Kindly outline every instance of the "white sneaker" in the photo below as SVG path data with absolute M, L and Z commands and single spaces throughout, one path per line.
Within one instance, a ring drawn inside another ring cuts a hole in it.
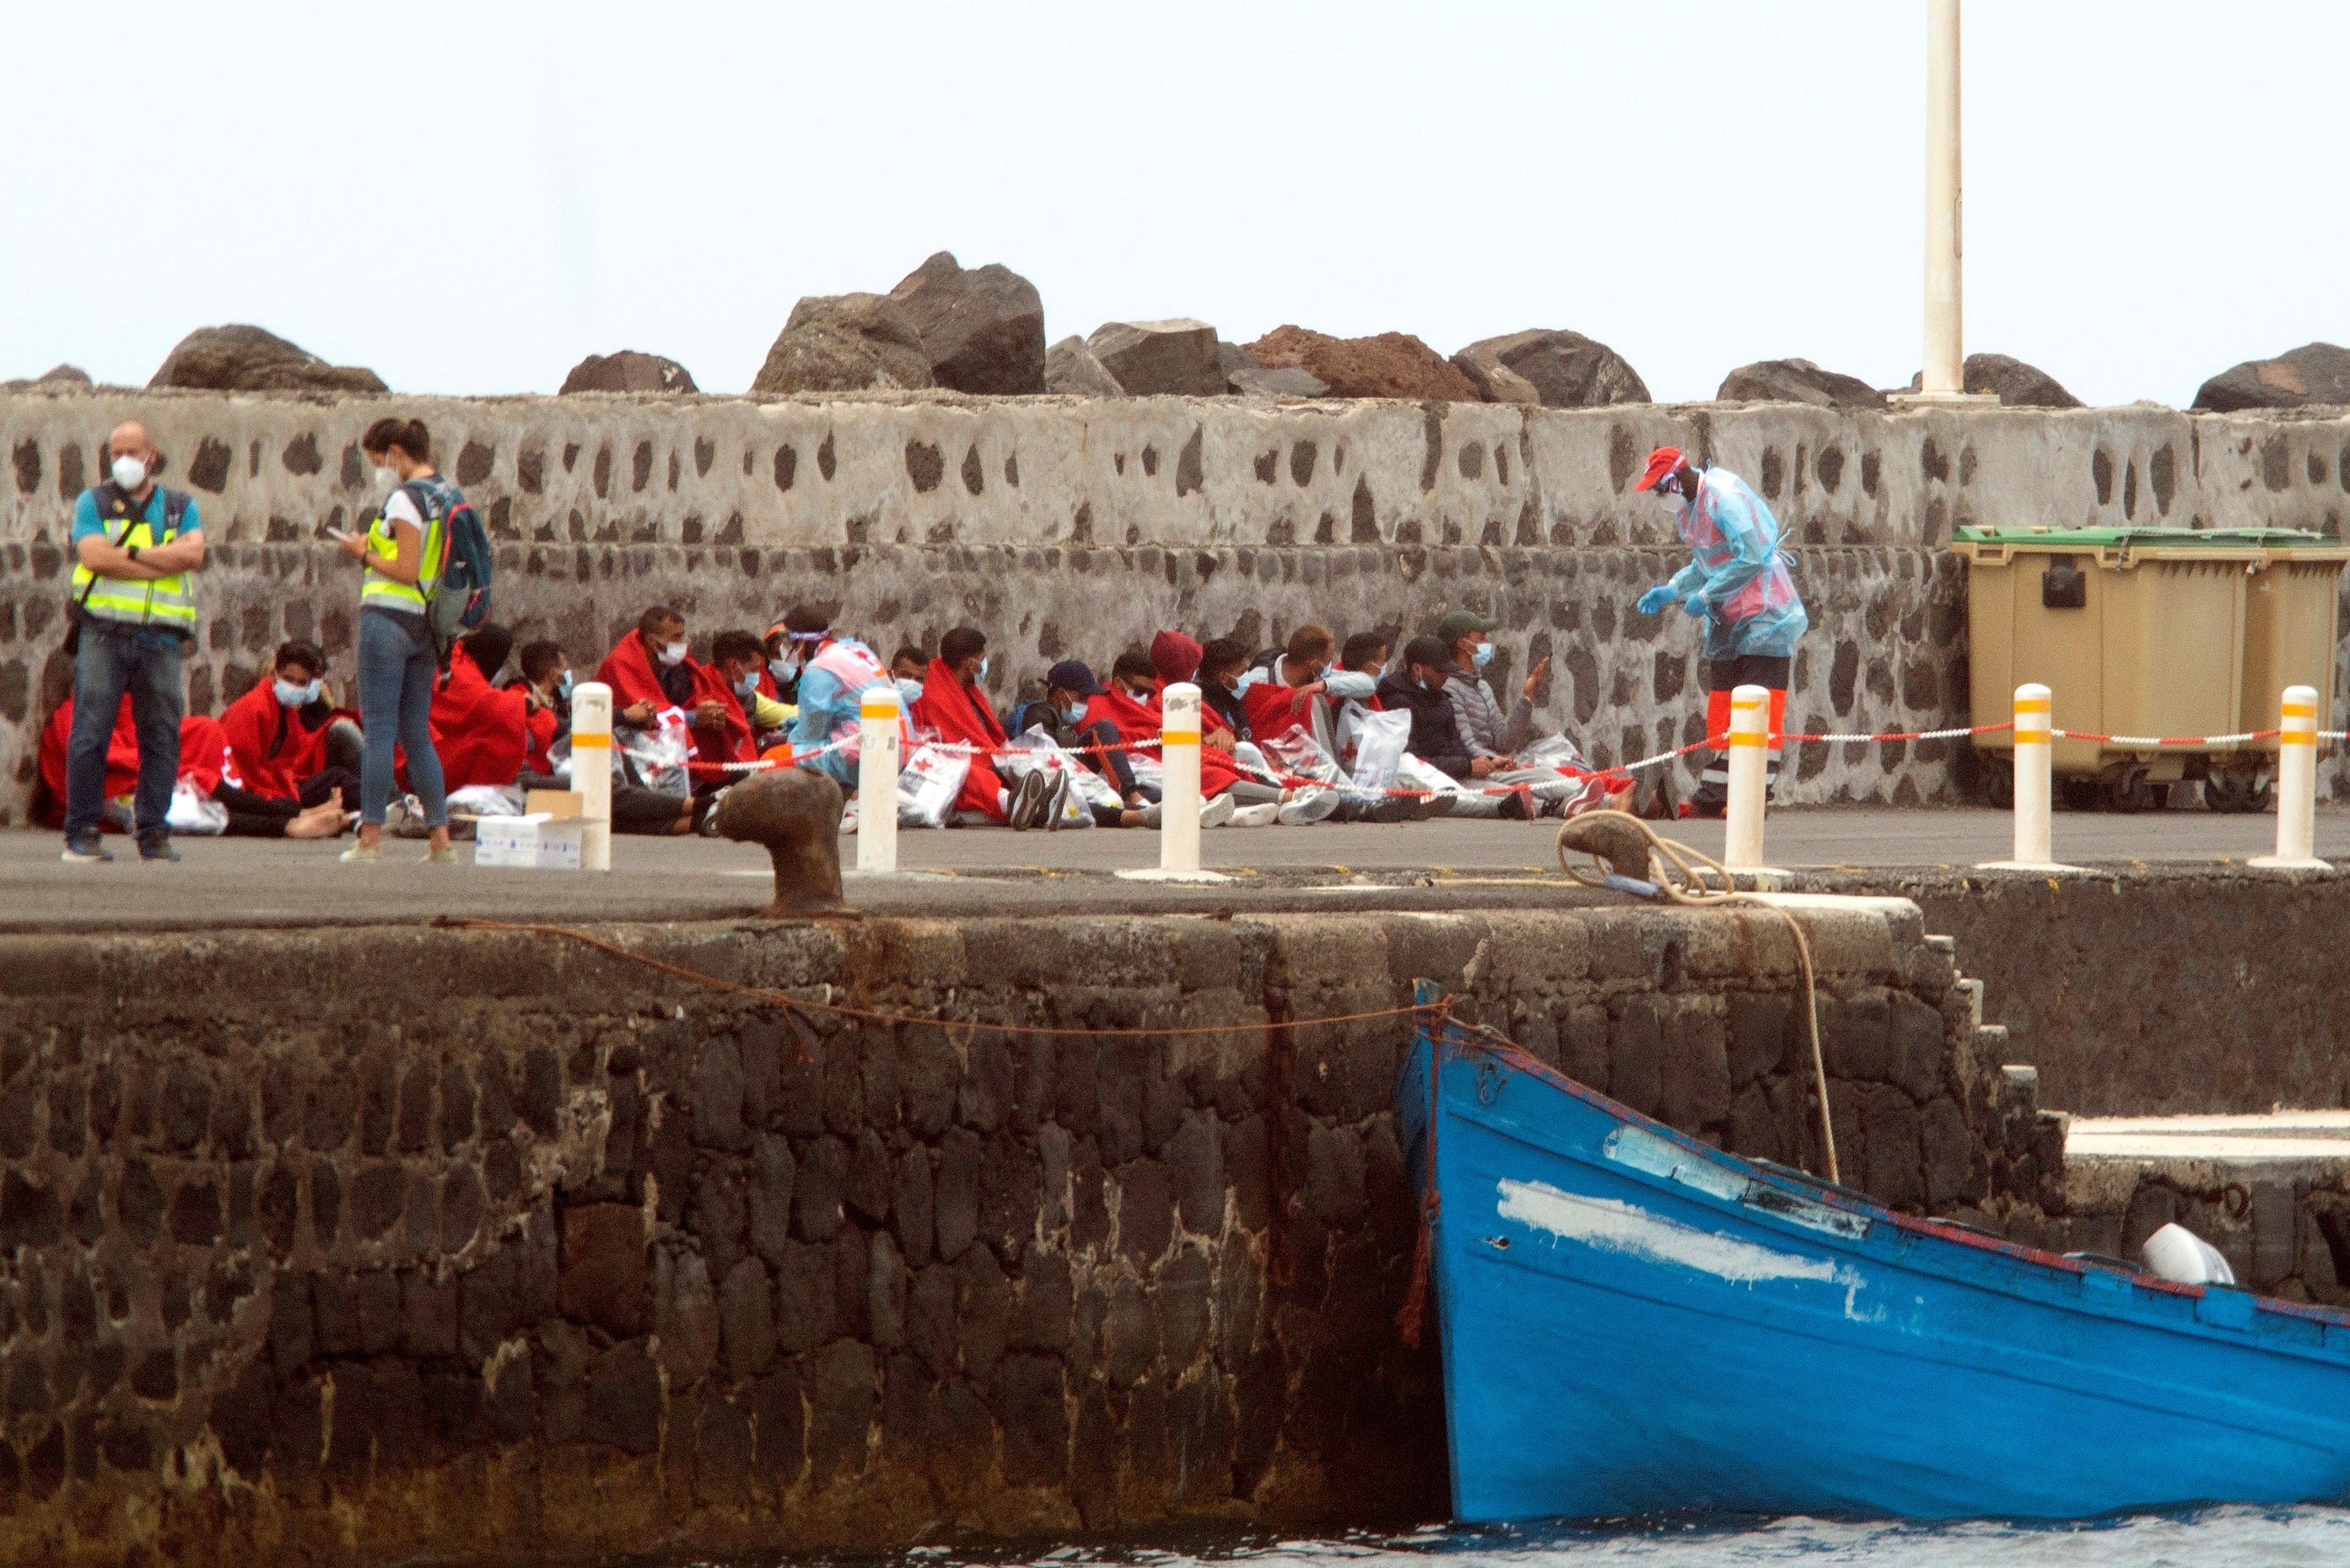
M 1283 826 L 1303 826 L 1319 823 L 1332 815 L 1342 803 L 1343 795 L 1337 788 L 1325 788 L 1289 801 L 1278 807 L 1277 821 Z
M 858 830 L 858 813 L 856 807 L 852 805 L 844 809 L 839 831 L 843 834 L 855 834 Z
M 1236 814 L 1236 801 L 1227 793 L 1203 802 L 1200 816 L 1201 826 L 1204 828 L 1222 826 L 1231 822 Z
M 1260 827 L 1274 825 L 1282 806 L 1278 801 L 1267 801 L 1243 807 L 1236 807 L 1232 813 L 1228 825 L 1236 827 Z

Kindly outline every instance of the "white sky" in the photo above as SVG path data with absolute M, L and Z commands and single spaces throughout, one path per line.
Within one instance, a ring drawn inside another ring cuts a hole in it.
M 1542 325 L 1583 330 L 1624 352 L 1663 400 L 1708 397 L 1732 366 L 1793 355 L 1895 386 L 1919 363 L 1924 0 L 1555 0 L 1550 4 L 949 4 L 438 3 L 159 5 L 17 0 L 1 25 L 11 61 L 0 150 L 0 379 L 71 360 L 105 380 L 140 383 L 194 326 L 250 320 L 411 392 L 550 392 L 582 355 L 634 347 L 680 358 L 708 391 L 744 389 L 796 296 L 889 287 L 935 249 L 1012 265 L 1039 286 L 1054 338 L 1118 318 L 1196 315 L 1243 343 L 1286 320 L 1343 335 L 1404 329 L 1447 353 L 1477 337 Z M 2092 402 L 2189 401 L 2204 376 L 2314 339 L 2350 342 L 2350 204 L 2342 198 L 2340 61 L 2350 57 L 2350 5 L 2321 0 L 1975 0 L 1966 8 L 1968 347 L 2032 359 Z

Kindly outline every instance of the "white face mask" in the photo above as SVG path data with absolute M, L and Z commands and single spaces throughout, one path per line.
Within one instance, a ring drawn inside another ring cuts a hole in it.
M 397 487 L 401 482 L 396 471 L 388 467 L 379 466 L 374 469 L 374 480 L 377 485 L 388 490 Z
M 747 697 L 753 695 L 758 689 L 758 675 L 756 671 L 750 671 L 742 676 L 735 684 L 735 691 L 738 695 Z
M 976 678 L 979 682 L 983 684 L 987 680 L 990 672 L 991 665 L 989 659 L 983 657 Z
M 130 455 L 122 455 L 113 458 L 109 470 L 110 475 L 117 486 L 126 492 L 135 492 L 145 483 L 148 476 L 147 465 L 140 458 Z
M 306 684 L 296 684 L 281 677 L 274 680 L 276 700 L 286 708 L 299 708 L 317 701 L 322 692 L 323 681 L 316 679 Z
M 787 656 L 768 659 L 768 669 L 774 679 L 780 684 L 787 682 L 796 675 L 800 667 L 800 660 L 795 657 Z
M 674 666 L 682 662 L 688 655 L 688 644 L 681 640 L 667 644 L 660 651 L 659 657 L 660 663 L 669 666 Z
M 902 707 L 909 710 L 923 695 L 923 686 L 921 682 L 899 677 L 894 683 L 900 696 Z

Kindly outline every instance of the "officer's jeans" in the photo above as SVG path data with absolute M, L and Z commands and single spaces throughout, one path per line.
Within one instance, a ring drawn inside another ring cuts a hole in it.
M 365 607 L 360 616 L 358 657 L 358 683 L 364 742 L 361 774 L 361 823 L 381 827 L 396 785 L 394 744 L 405 751 L 409 784 L 423 808 L 428 827 L 443 827 L 448 822 L 443 774 L 430 732 L 430 708 L 438 670 L 424 618 Z
M 75 668 L 73 720 L 68 747 L 65 831 L 68 839 L 99 831 L 101 821 L 107 754 L 122 698 L 130 695 L 140 757 L 134 818 L 140 837 L 162 835 L 178 771 L 181 725 L 184 709 L 181 635 L 170 629 L 111 625 L 94 617 L 82 621 Z

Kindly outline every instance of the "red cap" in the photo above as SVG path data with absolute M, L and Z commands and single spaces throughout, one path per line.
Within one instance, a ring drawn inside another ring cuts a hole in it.
M 1635 487 L 1636 491 L 1642 492 L 1650 490 L 1685 466 L 1687 460 L 1680 449 L 1662 445 L 1651 452 L 1642 476 Z

